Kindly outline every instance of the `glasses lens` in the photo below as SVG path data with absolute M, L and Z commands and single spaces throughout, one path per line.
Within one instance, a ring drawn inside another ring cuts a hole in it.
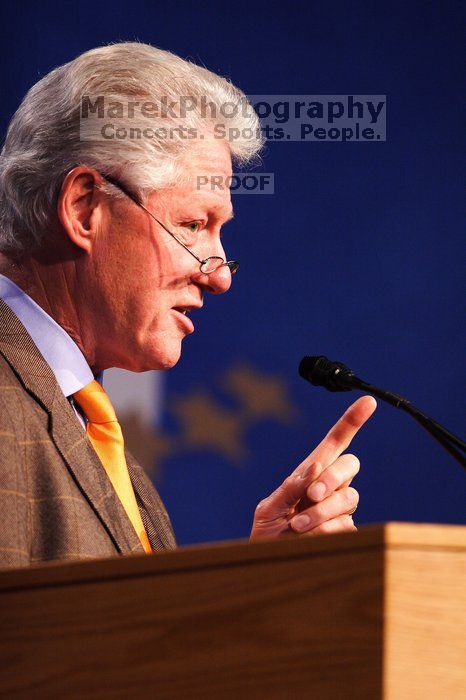
M 223 258 L 216 256 L 211 256 L 203 261 L 201 265 L 201 271 L 206 274 L 211 273 L 223 266 L 225 262 Z
M 223 258 L 216 256 L 211 256 L 202 262 L 201 266 L 201 270 L 204 274 L 208 274 L 213 272 L 217 270 L 222 266 L 226 266 L 229 268 L 232 275 L 236 273 L 239 267 L 239 263 L 235 261 L 230 261 L 226 262 Z

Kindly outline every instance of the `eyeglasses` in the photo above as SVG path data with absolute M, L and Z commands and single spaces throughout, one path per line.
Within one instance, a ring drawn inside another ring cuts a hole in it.
M 231 275 L 237 274 L 239 266 L 239 262 L 235 261 L 227 261 L 223 258 L 219 256 L 211 256 L 202 260 L 143 205 L 120 181 L 113 177 L 100 173 L 103 178 L 109 183 L 117 188 L 138 206 L 142 209 L 191 255 L 200 263 L 200 271 L 204 274 L 210 274 L 225 266 L 229 268 Z

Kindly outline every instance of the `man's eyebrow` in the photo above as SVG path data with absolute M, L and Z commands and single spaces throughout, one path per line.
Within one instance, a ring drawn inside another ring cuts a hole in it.
M 234 218 L 234 212 L 233 207 L 230 211 L 229 214 L 226 215 L 224 219 L 220 212 L 216 211 L 217 208 L 214 209 L 210 211 L 210 212 L 217 221 L 222 221 L 222 225 L 224 225 L 230 221 Z

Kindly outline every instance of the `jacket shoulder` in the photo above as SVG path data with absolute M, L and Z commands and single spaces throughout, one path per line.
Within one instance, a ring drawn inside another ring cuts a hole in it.
M 47 423 L 47 413 L 30 394 L 23 385 L 21 381 L 7 360 L 0 353 L 0 425 L 4 426 L 8 425 L 14 429 L 18 437 L 23 431 L 25 421 L 29 415 L 35 422 L 38 417 L 45 427 Z

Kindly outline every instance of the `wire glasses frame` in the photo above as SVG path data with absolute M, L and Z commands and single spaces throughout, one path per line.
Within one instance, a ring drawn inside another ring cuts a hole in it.
M 231 275 L 236 274 L 239 268 L 239 261 L 227 261 L 223 258 L 219 256 L 210 256 L 202 260 L 158 219 L 136 198 L 134 194 L 129 191 L 120 181 L 113 177 L 100 173 L 103 178 L 109 183 L 117 188 L 137 205 L 141 208 L 192 256 L 200 263 L 200 271 L 204 274 L 210 274 L 224 266 L 229 268 Z

